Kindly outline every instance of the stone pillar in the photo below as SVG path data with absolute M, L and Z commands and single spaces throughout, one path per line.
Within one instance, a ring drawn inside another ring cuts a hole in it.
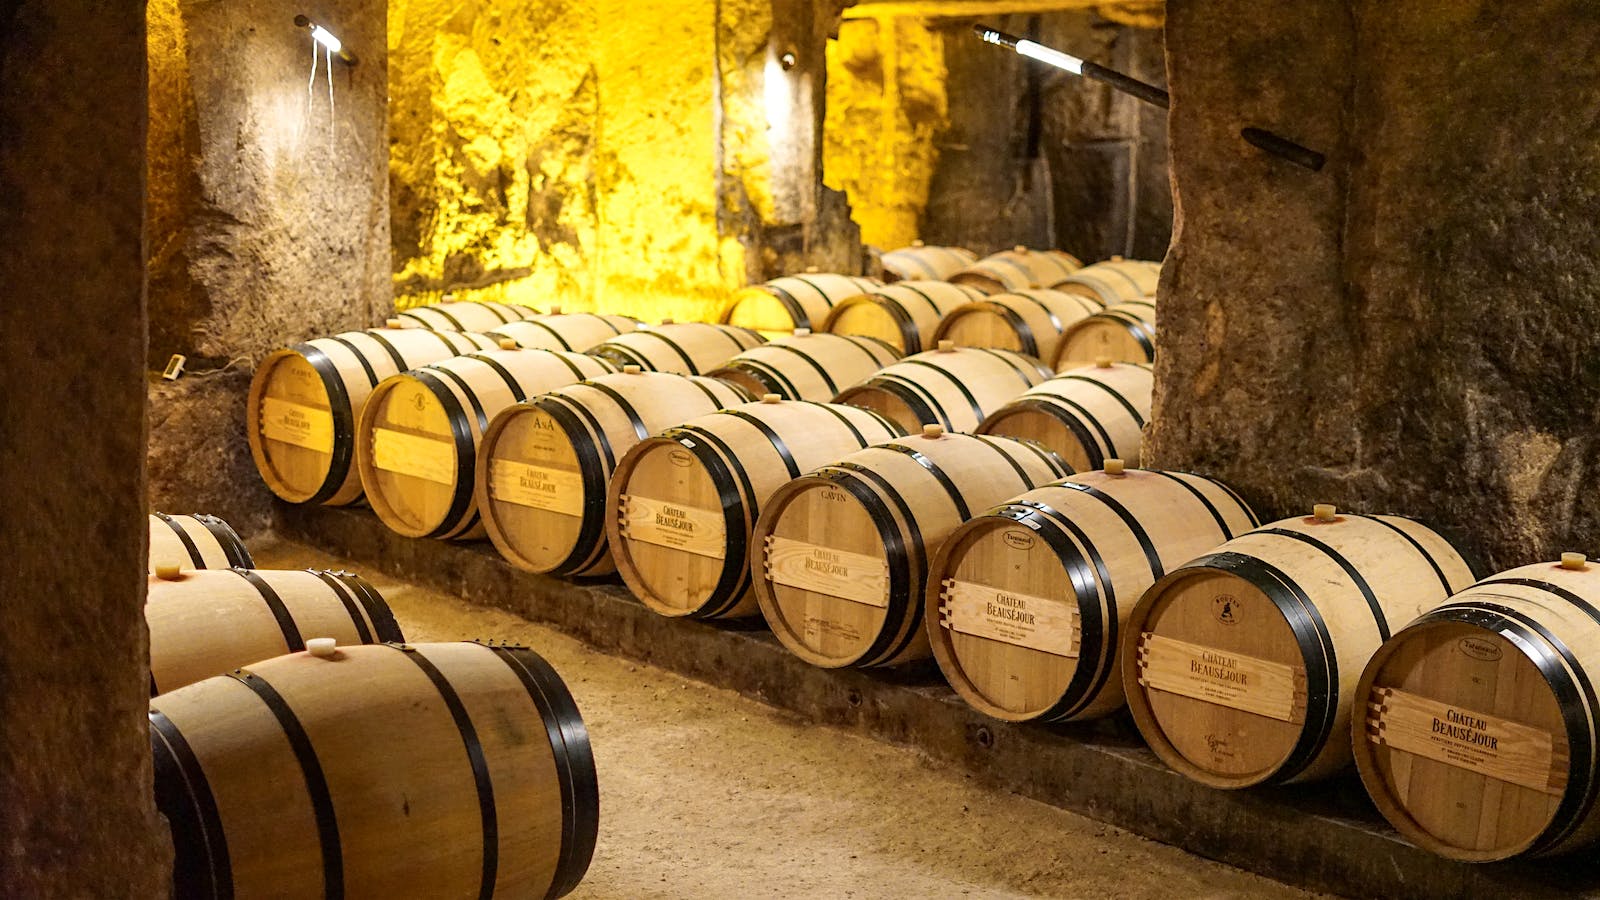
M 1600 232 L 1600 152 L 1591 111 L 1600 106 L 1600 13 L 1579 0 L 1415 5 L 1172 0 L 1166 30 L 1172 96 L 1170 140 L 1179 225 L 1162 286 L 1156 408 L 1147 461 L 1224 477 L 1269 515 L 1301 512 L 1318 500 L 1367 511 L 1406 513 L 1458 532 L 1495 569 L 1551 558 L 1561 550 L 1596 552 L 1600 377 Z M 1316 174 L 1262 155 L 1237 136 L 1250 123 L 1275 130 L 1328 154 L 1328 167 Z
M 174 352 L 188 356 L 187 374 L 176 382 L 158 382 L 151 395 L 150 495 L 158 509 L 220 513 L 247 530 L 264 519 L 267 494 L 249 458 L 244 425 L 246 391 L 256 361 L 275 348 L 316 336 L 378 325 L 390 311 L 386 4 L 377 0 L 326 0 L 314 6 L 280 0 L 204 3 L 152 0 L 148 5 L 150 64 L 150 370 L 159 371 Z M 300 13 L 312 14 L 358 58 L 354 67 L 318 54 L 314 81 L 311 33 L 293 24 Z
M 6 291 L 0 313 L 0 462 L 0 582 L 0 885 L 5 897 L 159 897 L 167 894 L 168 848 L 152 799 L 147 707 L 149 674 L 144 619 L 144 260 L 145 74 L 143 5 L 63 0 L 0 2 L 0 248 L 0 281 Z

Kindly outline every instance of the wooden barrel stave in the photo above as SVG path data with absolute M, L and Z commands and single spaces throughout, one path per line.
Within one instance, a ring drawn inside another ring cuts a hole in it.
M 209 679 L 155 699 L 150 714 L 158 806 L 173 826 L 176 896 L 563 896 L 581 881 L 592 855 L 598 824 L 598 792 L 588 735 L 569 692 L 548 664 L 527 649 L 465 643 L 346 647 L 327 659 L 300 653 L 265 661 L 233 674 Z
M 1126 469 L 1116 473 L 1084 472 L 1020 495 L 962 525 L 942 545 L 930 568 L 925 613 L 934 655 L 950 683 L 971 706 L 991 716 L 1010 721 L 1071 721 L 1107 715 L 1124 706 L 1118 655 L 1123 622 L 1144 590 L 1169 569 L 1259 524 L 1247 506 L 1221 484 L 1192 474 Z M 1022 611 L 1010 622 L 988 612 L 990 605 L 975 605 L 992 595 L 999 606 Z
M 753 347 L 734 357 L 709 375 L 733 384 L 756 396 L 774 393 L 787 400 L 830 401 L 845 387 L 855 384 L 900 358 L 897 350 L 873 338 L 805 332 Z
M 777 278 L 739 291 L 722 314 L 721 323 L 745 328 L 771 338 L 803 329 L 820 329 L 831 309 L 843 299 L 872 291 L 882 285 L 876 279 L 842 274 L 809 272 Z
M 403 635 L 382 596 L 366 581 L 347 572 L 232 569 L 185 572 L 174 578 L 151 578 L 145 611 L 149 634 L 152 697 L 251 663 L 304 649 L 306 640 L 330 636 L 343 645 L 403 641 Z
M 1459 592 L 1391 637 L 1368 663 L 1356 691 L 1358 715 L 1351 717 L 1356 766 L 1379 811 L 1410 841 L 1434 853 L 1469 862 L 1497 861 L 1520 855 L 1554 855 L 1579 849 L 1600 840 L 1600 817 L 1597 813 L 1600 713 L 1595 699 L 1596 675 L 1600 671 L 1600 571 L 1576 554 L 1562 562 L 1539 563 L 1500 573 Z
M 608 490 L 606 529 L 618 570 L 631 590 L 651 609 L 664 615 L 703 618 L 738 618 L 760 614 L 750 587 L 750 534 L 762 504 L 782 485 L 822 464 L 872 444 L 903 435 L 902 429 L 864 409 L 803 401 L 782 401 L 771 395 L 766 399 L 687 421 L 636 445 L 619 463 Z
M 488 332 L 508 323 L 531 319 L 539 315 L 539 310 L 529 306 L 489 301 L 459 301 L 421 306 L 399 312 L 395 316 L 401 327 L 441 331 L 470 332 Z
M 752 534 L 752 572 L 758 604 L 773 632 L 786 647 L 806 661 L 824 667 L 896 665 L 927 657 L 932 652 L 922 622 L 928 563 L 935 549 L 962 521 L 1002 500 L 1069 473 L 1064 463 L 1044 449 L 1012 439 L 941 433 L 935 428 L 924 434 L 865 448 L 788 483 L 770 497 Z
M 977 288 L 937 281 L 919 281 L 912 283 L 898 283 L 881 288 L 867 294 L 845 299 L 834 308 L 821 329 L 828 333 L 875 338 L 888 344 L 903 354 L 912 355 L 933 348 L 932 337 L 944 316 L 964 303 L 983 296 Z
M 1145 593 L 1132 613 L 1124 639 L 1122 679 L 1137 726 L 1158 756 L 1183 775 L 1213 786 L 1231 788 L 1312 780 L 1336 774 L 1350 763 L 1349 710 L 1361 669 L 1390 632 L 1472 581 L 1471 568 L 1448 541 L 1424 525 L 1396 516 L 1335 515 L 1279 520 L 1235 539 L 1167 574 Z
M 288 502 L 345 505 L 362 498 L 361 481 L 354 464 L 356 426 L 371 391 L 383 380 L 410 369 L 466 353 L 494 348 L 497 342 L 486 335 L 409 329 L 378 329 L 319 338 L 271 353 L 257 368 L 248 396 L 247 433 L 253 459 L 270 491 Z
M 1104 307 L 1153 295 L 1157 292 L 1161 264 L 1148 261 L 1113 259 L 1083 267 L 1054 286 L 1058 290 L 1079 293 L 1098 300 Z
M 501 325 L 488 332 L 488 336 L 497 339 L 511 340 L 524 349 L 538 349 L 586 352 L 607 340 L 635 330 L 638 321 L 629 316 L 586 313 L 551 313 Z
M 1007 293 L 990 295 L 966 303 L 949 312 L 940 323 L 934 335 L 935 343 L 951 339 L 957 346 L 1008 349 L 1043 360 L 1053 359 L 1065 330 L 1104 309 L 1097 301 L 1078 294 L 1045 289 L 1020 289 Z
M 619 369 L 627 365 L 636 365 L 645 370 L 690 375 L 703 374 L 724 364 L 739 353 L 765 342 L 765 338 L 751 330 L 735 325 L 696 323 L 667 323 L 645 327 L 596 345 L 589 353 L 609 362 Z
M 176 515 L 154 512 L 148 516 L 149 545 L 148 572 L 154 575 L 159 565 L 176 564 L 183 568 L 198 569 L 231 568 L 235 567 L 250 568 L 253 564 L 250 554 L 236 532 L 222 519 L 204 514 Z
M 936 424 L 951 432 L 970 432 L 995 410 L 1051 376 L 1050 370 L 1033 359 L 1011 351 L 976 348 L 943 348 L 905 358 L 840 393 L 835 402 L 864 407 L 890 418 L 908 432 L 919 430 L 923 425 Z
M 477 450 L 493 416 L 509 406 L 546 391 L 609 372 L 611 364 L 592 356 L 562 351 L 502 350 L 466 355 L 391 377 L 374 390 L 358 429 L 357 462 L 369 503 L 386 526 L 405 536 L 450 539 L 473 539 L 484 534 L 474 495 Z
M 1063 457 L 1077 471 L 1101 468 L 1106 459 L 1115 458 L 1137 466 L 1142 449 L 1142 432 L 1151 415 L 1154 377 L 1149 367 L 1129 363 L 1071 369 L 1043 382 L 985 418 L 975 432 L 1025 438 L 1040 442 Z
M 571 576 L 603 575 L 615 571 L 605 536 L 606 489 L 617 462 L 638 442 L 665 428 L 752 399 L 738 387 L 710 377 L 634 371 L 601 376 L 551 391 L 508 409 L 495 417 L 480 447 L 475 494 L 489 536 L 504 558 L 527 571 Z
M 1069 327 L 1059 342 L 1055 356 L 1055 364 L 1058 369 L 1087 364 L 1102 358 L 1123 362 L 1153 362 L 1156 350 L 1155 305 L 1153 297 L 1116 304 Z
M 1070 254 L 1056 250 L 1036 250 L 1018 246 L 1014 249 L 991 254 L 950 277 L 951 282 L 974 286 L 986 293 L 999 293 L 1037 287 L 1051 288 L 1084 266 L 1081 262 Z
M 977 261 L 977 255 L 966 248 L 947 246 L 928 246 L 919 242 L 910 246 L 884 253 L 880 256 L 880 264 L 888 281 L 943 281 Z

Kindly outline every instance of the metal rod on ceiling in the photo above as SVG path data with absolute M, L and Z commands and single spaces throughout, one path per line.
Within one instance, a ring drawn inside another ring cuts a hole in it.
M 1097 81 L 1156 106 L 1169 109 L 1170 97 L 1166 90 L 1117 71 L 1026 39 L 983 25 L 974 25 L 974 31 L 986 42 L 1012 49 L 1020 55 L 1042 62 L 1076 75 Z M 1313 171 L 1319 171 L 1327 161 L 1323 154 L 1274 133 L 1255 127 L 1246 127 L 1239 132 L 1244 140 L 1263 151 Z

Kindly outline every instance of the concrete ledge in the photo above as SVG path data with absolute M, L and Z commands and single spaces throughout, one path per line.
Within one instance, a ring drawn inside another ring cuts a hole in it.
M 819 722 L 847 727 L 914 748 L 967 771 L 984 783 L 1094 818 L 1197 854 L 1306 888 L 1354 896 L 1458 898 L 1464 896 L 1551 897 L 1600 896 L 1600 866 L 1591 857 L 1480 866 L 1453 863 L 1409 846 L 1381 821 L 1355 777 L 1306 787 L 1240 792 L 1217 791 L 1187 780 L 1165 768 L 1143 745 L 1126 719 L 1055 729 L 993 721 L 970 709 L 947 687 L 932 663 L 896 673 L 817 669 L 791 655 L 758 624 L 734 627 L 658 617 L 615 582 L 574 583 L 521 572 L 499 557 L 487 543 L 457 544 L 403 538 L 389 531 L 366 510 L 279 506 L 274 523 L 282 536 L 318 547 L 367 567 L 550 625 L 601 649 L 727 688 Z

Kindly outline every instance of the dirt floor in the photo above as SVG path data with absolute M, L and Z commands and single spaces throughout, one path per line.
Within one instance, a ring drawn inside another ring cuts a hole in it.
M 570 686 L 590 731 L 599 774 L 602 818 L 598 845 L 587 877 L 572 898 L 630 900 L 658 898 L 922 898 L 968 897 L 1157 898 L 1279 898 L 1314 896 L 1025 798 L 988 790 L 906 748 L 804 721 L 731 692 L 594 651 L 570 637 L 509 614 L 379 576 L 294 543 L 251 541 L 259 568 L 346 567 L 361 573 L 382 590 L 409 640 L 418 642 L 481 638 L 510 639 L 532 646 L 552 663 Z

